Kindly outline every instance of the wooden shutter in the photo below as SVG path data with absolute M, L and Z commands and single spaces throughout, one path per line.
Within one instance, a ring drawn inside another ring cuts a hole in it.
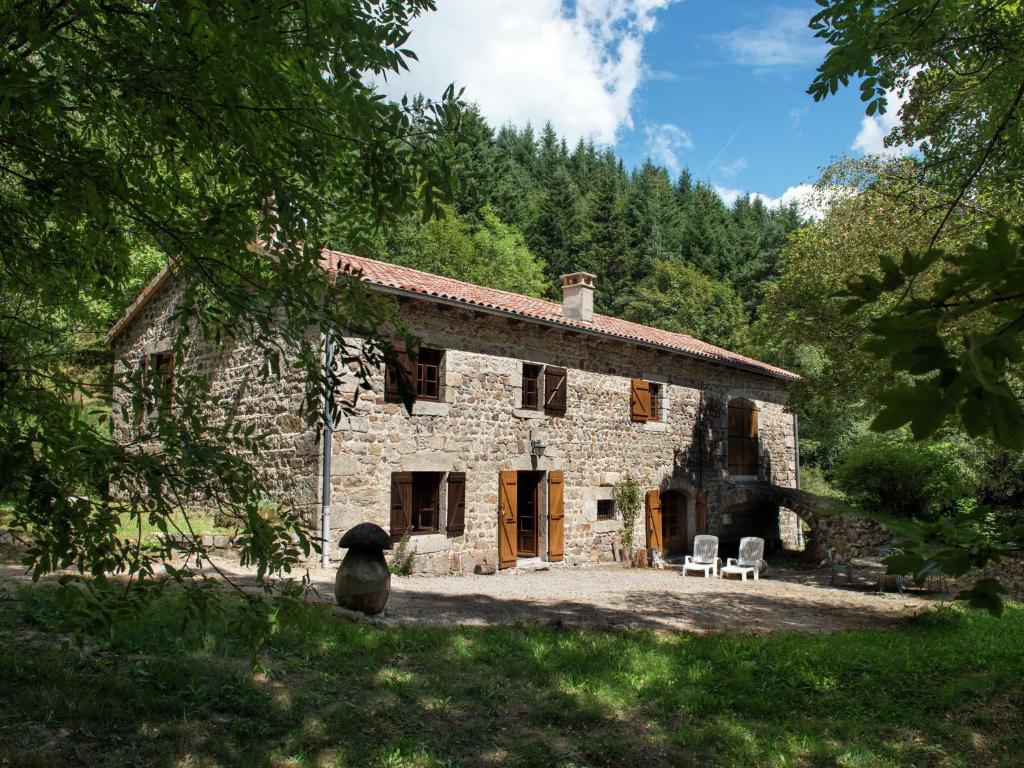
M 564 554 L 564 476 L 562 471 L 548 471 L 548 560 L 553 561 L 562 561 Z
M 701 534 L 707 533 L 707 518 L 708 506 L 707 491 L 704 489 L 699 489 L 696 494 L 696 533 Z
M 149 384 L 148 377 L 148 355 L 144 354 L 141 357 L 139 366 L 138 389 L 136 396 L 135 421 L 136 427 L 140 427 L 145 419 L 148 415 L 149 411 L 148 402 L 149 404 L 148 388 Z
M 399 368 L 397 370 L 388 364 L 385 369 L 385 402 L 403 402 L 403 397 L 399 385 L 399 377 L 403 378 L 407 386 L 407 391 L 415 399 L 415 380 L 416 374 L 415 355 L 407 350 L 404 344 L 396 342 L 395 347 L 397 360 Z
M 499 550 L 499 568 L 515 567 L 517 559 L 516 539 L 517 503 L 517 471 L 501 471 L 499 475 L 499 519 L 498 528 Z
M 631 383 L 630 408 L 630 414 L 632 422 L 646 422 L 652 418 L 651 409 L 651 401 L 649 387 L 649 383 L 641 379 L 632 379 Z
M 172 351 L 166 354 L 165 361 L 165 368 L 162 372 L 161 385 L 163 389 L 164 406 L 169 414 L 172 411 L 173 403 L 174 379 L 175 363 L 175 353 Z
M 465 473 L 459 472 L 449 472 L 447 486 L 448 494 L 446 531 L 449 536 L 463 535 L 465 528 Z
M 411 525 L 412 513 L 413 477 L 411 472 L 394 472 L 391 477 L 391 504 L 390 521 L 391 535 L 393 539 L 399 539 L 408 531 Z
M 646 520 L 646 540 L 648 549 L 663 549 L 662 526 L 662 518 L 660 492 L 656 490 L 648 490 L 645 496 Z
M 564 415 L 566 411 L 567 395 L 567 372 L 565 368 L 559 368 L 548 366 L 545 370 L 545 412 L 551 414 Z

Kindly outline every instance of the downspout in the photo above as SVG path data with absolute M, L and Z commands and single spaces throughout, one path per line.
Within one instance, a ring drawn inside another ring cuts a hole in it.
M 322 552 L 322 567 L 330 567 L 330 521 L 332 445 L 333 431 L 333 415 L 330 398 L 334 352 L 334 343 L 332 329 L 328 327 L 325 334 L 324 398 L 323 413 L 324 429 L 323 434 L 322 481 L 321 538 Z
M 800 490 L 800 453 L 799 438 L 798 415 L 794 411 L 793 416 L 794 444 L 795 448 L 795 484 L 796 490 Z

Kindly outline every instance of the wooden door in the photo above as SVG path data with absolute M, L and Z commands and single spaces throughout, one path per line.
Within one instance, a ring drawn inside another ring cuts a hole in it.
M 663 530 L 663 540 L 666 554 L 670 555 L 685 554 L 688 543 L 687 516 L 687 504 L 685 495 L 677 491 L 669 491 L 661 495 Z
M 564 477 L 562 471 L 549 471 L 548 476 L 548 560 L 553 561 L 562 561 L 564 554 Z
M 517 515 L 517 536 L 516 543 L 517 557 L 536 557 L 539 553 L 539 534 L 540 514 L 539 503 L 540 473 L 532 472 L 520 472 L 517 479 L 518 487 L 516 517 Z
M 516 564 L 517 499 L 518 494 L 517 471 L 501 471 L 499 475 L 499 517 L 498 528 L 499 550 L 499 568 L 513 568 Z
M 646 518 L 646 545 L 648 549 L 663 549 L 662 529 L 662 510 L 659 490 L 651 490 L 646 492 L 645 498 Z

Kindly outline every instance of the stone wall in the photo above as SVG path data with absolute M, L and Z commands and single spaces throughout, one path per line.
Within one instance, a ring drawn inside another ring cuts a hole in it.
M 319 503 L 319 456 L 314 433 L 298 415 L 304 392 L 303 378 L 286 365 L 281 365 L 281 376 L 260 377 L 264 357 L 246 346 L 205 342 L 193 335 L 186 344 L 184 368 L 207 377 L 211 393 L 221 399 L 221 408 L 210 416 L 210 424 L 255 425 L 256 429 L 269 434 L 266 448 L 257 459 L 263 479 L 272 498 L 290 504 L 313 523 Z M 113 341 L 116 375 L 138 371 L 142 356 L 171 350 L 177 330 L 173 315 L 181 299 L 182 286 L 172 277 Z M 113 437 L 126 445 L 136 439 L 135 408 L 126 391 L 117 390 L 112 415 Z
M 689 538 L 696 532 L 694 492 L 701 482 L 709 489 L 708 526 L 717 531 L 722 506 L 727 498 L 727 402 L 734 397 L 748 397 L 758 405 L 764 481 L 792 487 L 795 480 L 793 418 L 784 409 L 786 393 L 783 381 L 645 347 L 419 301 L 403 301 L 402 317 L 426 347 L 446 349 L 444 403 L 417 402 L 410 415 L 402 404 L 384 402 L 382 372 L 374 382 L 374 392 L 361 393 L 356 410 L 334 433 L 332 520 L 335 539 L 346 529 L 367 519 L 389 528 L 390 474 L 398 471 L 466 472 L 466 526 L 464 534 L 448 538 L 443 532 L 411 537 L 418 571 L 430 572 L 464 571 L 497 564 L 498 473 L 503 470 L 563 470 L 565 477 L 565 562 L 573 565 L 612 558 L 611 542 L 622 522 L 597 520 L 597 500 L 611 498 L 613 485 L 629 473 L 646 489 L 679 489 L 687 496 Z M 568 368 L 567 410 L 563 417 L 520 409 L 523 362 Z M 630 379 L 636 377 L 662 383 L 665 404 L 662 421 L 643 424 L 630 421 Z M 539 440 L 547 446 L 543 458 L 530 457 L 530 440 Z M 634 535 L 639 543 L 645 541 L 643 512 Z M 357 347 L 360 339 L 348 338 L 345 343 Z
M 564 471 L 565 563 L 576 564 L 609 560 L 621 520 L 597 520 L 598 500 L 611 498 L 613 485 L 629 473 L 646 489 L 678 489 L 686 496 L 689 539 L 696 533 L 695 490 L 702 485 L 708 489 L 708 529 L 718 531 L 722 512 L 736 495 L 728 483 L 727 403 L 736 396 L 751 399 L 758 405 L 762 480 L 791 488 L 795 479 L 793 419 L 785 410 L 785 382 L 759 374 L 632 344 L 436 304 L 402 299 L 402 318 L 425 345 L 444 349 L 444 403 L 417 402 L 410 415 L 401 404 L 383 402 L 383 370 L 375 377 L 373 391 L 360 393 L 352 416 L 344 418 L 335 433 L 332 461 L 332 541 L 358 522 L 371 521 L 390 528 L 390 474 L 399 471 L 466 472 L 465 533 L 449 538 L 444 532 L 412 537 L 418 572 L 447 573 L 497 565 L 498 473 L 503 470 Z M 271 434 L 269 449 L 259 459 L 270 494 L 303 510 L 315 531 L 319 501 L 320 454 L 313 432 L 297 416 L 304 389 L 302 380 L 283 362 L 283 379 L 260 380 L 261 357 L 243 347 L 229 348 L 193 340 L 186 346 L 185 367 L 203 372 L 225 405 L 213 419 L 253 425 Z M 182 290 L 172 279 L 118 336 L 113 347 L 119 371 L 135 370 L 142 355 L 170 349 L 175 331 L 172 316 Z M 522 362 L 568 368 L 567 413 L 562 417 L 521 409 Z M 664 407 L 661 420 L 644 424 L 630 422 L 630 379 L 636 377 L 662 383 Z M 115 409 L 113 422 L 116 439 L 133 440 L 131 406 L 120 397 L 125 412 Z M 546 557 L 546 486 L 542 484 L 540 557 Z M 540 460 L 531 456 L 530 440 L 543 441 L 547 450 Z M 635 531 L 636 542 L 645 542 L 644 516 L 641 511 Z M 347 396 L 355 393 L 355 380 L 348 380 Z M 345 338 L 344 344 L 359 346 L 358 338 Z

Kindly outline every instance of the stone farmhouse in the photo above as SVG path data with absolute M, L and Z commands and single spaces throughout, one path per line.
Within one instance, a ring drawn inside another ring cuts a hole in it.
M 186 346 L 183 365 L 199 368 L 230 407 L 225 417 L 271 433 L 271 449 L 261 456 L 266 483 L 281 499 L 303 510 L 315 527 L 324 501 L 329 517 L 329 542 L 363 520 L 378 523 L 396 539 L 409 532 L 417 572 L 446 573 L 521 566 L 546 561 L 583 564 L 610 560 L 623 522 L 613 500 L 614 485 L 629 475 L 644 492 L 634 540 L 668 556 L 688 553 L 696 533 L 719 534 L 722 556 L 732 555 L 741 536 L 762 535 L 772 547 L 796 542 L 800 523 L 772 491 L 798 486 L 797 422 L 786 409 L 787 385 L 798 377 L 790 372 L 683 335 L 593 313 L 594 276 L 584 273 L 564 275 L 561 304 L 475 285 L 361 257 L 325 251 L 325 268 L 358 270 L 369 288 L 393 296 L 408 327 L 422 343 L 404 354 L 402 371 L 378 371 L 372 392 L 360 394 L 353 416 L 343 418 L 332 437 L 328 500 L 321 499 L 323 461 L 316 435 L 297 415 L 304 383 L 285 365 L 280 379 L 261 380 L 257 373 L 262 362 L 240 348 L 214 347 L 197 339 Z M 153 280 L 109 333 L 118 369 L 167 378 L 174 376 L 170 347 L 176 331 L 172 318 L 183 287 L 168 267 Z M 130 441 L 136 426 L 129 407 L 114 409 L 114 437 Z M 394 377 L 404 375 L 416 398 L 410 412 L 403 403 Z

